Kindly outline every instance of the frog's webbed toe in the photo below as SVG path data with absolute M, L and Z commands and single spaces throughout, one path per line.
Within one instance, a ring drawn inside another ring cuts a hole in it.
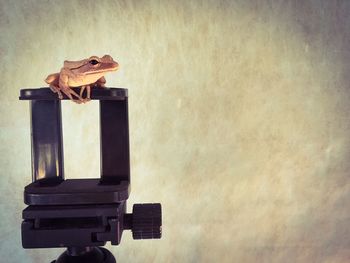
M 62 92 L 59 90 L 57 91 L 59 99 L 61 99 L 62 101 L 63 97 Z
M 63 96 L 61 91 L 59 87 L 51 84 L 49 86 L 52 91 L 52 92 L 57 93 L 58 93 L 58 95 L 59 99 L 63 99 Z

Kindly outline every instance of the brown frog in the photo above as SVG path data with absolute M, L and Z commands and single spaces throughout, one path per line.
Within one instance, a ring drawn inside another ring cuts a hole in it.
M 45 81 L 50 87 L 53 92 L 58 93 L 58 98 L 63 99 L 62 92 L 66 95 L 73 101 L 77 103 L 85 102 L 90 100 L 91 86 L 95 86 L 104 87 L 106 82 L 104 75 L 109 72 L 115 71 L 119 68 L 119 64 L 114 61 L 112 57 L 108 55 L 105 55 L 101 58 L 95 56 L 91 56 L 90 58 L 77 61 L 64 61 L 64 65 L 60 72 L 60 73 L 49 74 Z M 81 87 L 79 95 L 70 87 Z M 85 89 L 87 89 L 87 95 L 85 99 L 82 98 L 82 95 Z M 73 96 L 77 97 L 74 100 Z

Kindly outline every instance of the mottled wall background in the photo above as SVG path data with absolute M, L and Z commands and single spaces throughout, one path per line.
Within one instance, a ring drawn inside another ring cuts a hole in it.
M 131 233 L 125 232 L 120 247 L 109 247 L 121 262 L 350 262 L 350 186 L 349 182 L 350 156 L 350 1 L 280 1 L 20 1 L 0 0 L 0 75 L 1 79 L 0 208 L 1 262 L 46 263 L 55 258 L 63 249 L 25 250 L 21 248 L 20 233 L 23 188 L 31 179 L 29 112 L 28 102 L 18 102 L 19 88 L 43 86 L 46 75 L 58 71 L 65 59 L 78 60 L 93 55 L 110 54 L 121 64 L 120 72 L 106 76 L 108 86 L 128 88 L 130 97 L 130 126 L 132 173 L 132 190 L 128 209 L 134 202 L 161 202 L 163 206 L 163 239 L 153 241 L 132 241 Z M 65 101 L 63 105 L 65 164 L 66 178 L 99 177 L 98 102 L 78 105 Z

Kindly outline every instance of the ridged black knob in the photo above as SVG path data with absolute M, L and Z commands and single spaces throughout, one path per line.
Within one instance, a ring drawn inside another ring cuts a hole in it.
M 133 204 L 132 223 L 132 231 L 133 239 L 160 239 L 162 230 L 161 228 L 162 224 L 161 205 L 162 204 L 156 203 L 152 204 Z

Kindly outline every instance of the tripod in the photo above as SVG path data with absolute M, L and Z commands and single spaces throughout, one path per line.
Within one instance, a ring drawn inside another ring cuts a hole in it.
M 161 238 L 161 204 L 134 204 L 132 214 L 126 213 L 126 202 L 129 196 L 130 190 L 129 134 L 128 127 L 128 97 L 126 89 L 112 88 L 96 88 L 92 89 L 91 99 L 99 100 L 100 108 L 100 141 L 101 171 L 100 178 L 92 179 L 65 179 L 63 164 L 63 146 L 61 108 L 61 100 L 47 87 L 37 89 L 22 89 L 20 93 L 20 100 L 30 100 L 31 118 L 32 174 L 32 183 L 26 186 L 24 190 L 24 202 L 29 206 L 23 210 L 22 235 L 22 244 L 24 248 L 45 248 L 64 247 L 68 249 L 57 259 L 52 262 L 59 263 L 116 263 L 114 257 L 108 250 L 101 247 L 110 241 L 113 246 L 120 243 L 123 230 L 131 230 L 134 239 L 146 239 Z

